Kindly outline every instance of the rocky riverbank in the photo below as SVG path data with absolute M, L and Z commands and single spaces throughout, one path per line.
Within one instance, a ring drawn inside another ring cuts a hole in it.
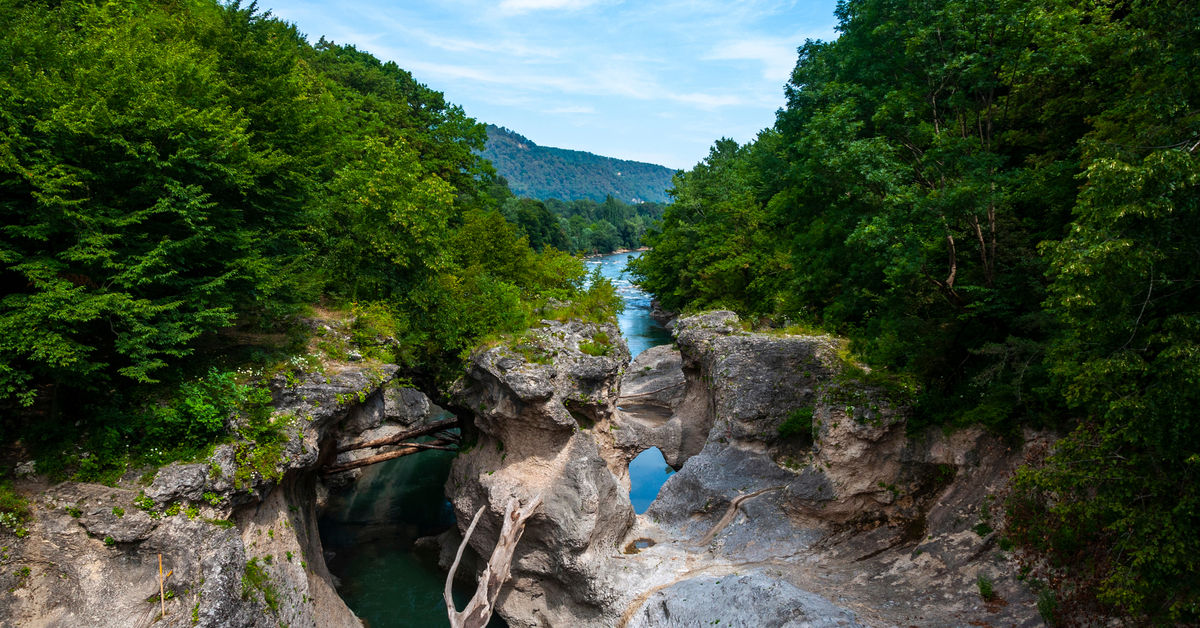
M 145 486 L 134 473 L 113 487 L 73 482 L 50 485 L 40 478 L 26 478 L 20 488 L 33 494 L 33 519 L 24 538 L 6 535 L 0 555 L 0 620 L 1 626 L 254 626 L 329 627 L 362 625 L 336 592 L 325 562 L 316 521 L 327 483 L 351 481 L 354 471 L 327 478 L 319 472 L 323 467 L 373 453 L 368 449 L 338 455 L 338 446 L 361 439 L 385 436 L 402 430 L 429 415 L 429 400 L 417 391 L 390 385 L 397 368 L 388 364 L 327 364 L 323 372 L 277 377 L 270 383 L 275 403 L 274 420 L 287 423 L 289 439 L 268 466 L 248 464 L 246 451 L 237 444 L 222 445 L 204 462 L 163 466 Z M 163 618 L 158 578 L 160 554 L 165 572 L 166 614 Z
M 477 555 L 489 555 L 507 502 L 543 499 L 518 546 L 510 582 L 499 599 L 499 610 L 512 626 L 655 626 L 719 621 L 725 625 L 887 626 L 1038 625 L 1034 604 L 997 536 L 1000 495 L 1028 450 L 1046 446 L 1047 436 L 1029 433 L 1017 444 L 977 431 L 909 433 L 906 397 L 842 358 L 837 338 L 748 333 L 733 313 L 713 312 L 675 321 L 676 345 L 647 349 L 633 362 L 613 325 L 547 321 L 537 329 L 477 351 L 451 395 L 469 441 L 455 461 L 446 488 L 462 530 L 481 506 L 486 512 L 470 544 Z M 361 624 L 338 596 L 326 566 L 315 518 L 329 487 L 353 480 L 357 471 L 321 472 L 379 453 L 348 446 L 407 432 L 434 411 L 424 394 L 392 384 L 396 366 L 359 364 L 327 364 L 324 372 L 272 379 L 276 420 L 288 425 L 290 437 L 268 467 L 249 465 L 237 444 L 222 445 L 207 461 L 165 466 L 144 486 L 130 476 L 115 487 L 25 479 L 23 489 L 34 494 L 34 518 L 24 538 L 5 536 L 0 557 L 0 626 L 356 626 Z M 675 472 L 644 516 L 635 514 L 629 500 L 628 462 L 650 447 L 658 447 Z M 166 617 L 159 617 L 158 555 L 168 571 Z M 440 539 L 444 557 L 459 543 L 454 530 Z
M 626 369 L 618 340 L 607 356 L 580 352 L 598 335 L 617 340 L 605 326 L 550 324 L 532 336 L 525 354 L 553 355 L 553 364 L 542 364 L 505 345 L 478 353 L 455 393 L 462 406 L 479 408 L 477 446 L 457 458 L 448 488 L 462 527 L 480 505 L 487 506 L 484 529 L 470 541 L 483 556 L 490 550 L 504 505 L 513 497 L 526 501 L 540 494 L 547 506 L 531 520 L 517 553 L 511 585 L 501 597 L 500 611 L 513 626 L 653 626 L 701 619 L 735 625 L 894 625 L 955 626 L 975 622 L 1010 625 L 1040 624 L 1029 593 L 1012 577 L 1011 557 L 997 548 L 995 499 L 1028 449 L 1044 443 L 1044 436 L 1029 433 L 1021 446 L 1012 446 L 977 430 L 907 434 L 904 396 L 873 382 L 866 372 L 841 360 L 837 339 L 747 333 L 733 313 L 715 312 L 676 321 L 678 352 L 666 347 L 647 351 Z M 660 447 L 670 464 L 679 468 L 645 516 L 634 516 L 628 500 L 627 462 L 651 446 Z

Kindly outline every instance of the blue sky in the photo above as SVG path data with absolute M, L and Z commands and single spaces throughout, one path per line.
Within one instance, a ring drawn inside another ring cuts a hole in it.
M 340 43 L 351 43 L 385 60 L 392 60 L 479 120 L 511 128 L 539 144 L 580 150 L 687 169 L 706 156 L 714 140 L 727 136 L 743 142 L 774 122 L 774 112 L 784 104 L 783 87 L 795 62 L 797 48 L 806 38 L 829 39 L 835 36 L 833 11 L 837 0 L 797 1 L 767 0 L 451 0 L 398 2 L 383 0 L 260 0 L 259 6 L 294 24 L 313 41 L 322 36 Z

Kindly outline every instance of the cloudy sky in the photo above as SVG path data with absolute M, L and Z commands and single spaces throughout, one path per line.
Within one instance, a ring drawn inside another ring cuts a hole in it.
M 294 24 L 314 42 L 322 35 L 340 43 L 351 43 L 385 60 L 392 60 L 479 120 L 511 128 L 539 144 L 580 150 L 687 169 L 707 155 L 709 145 L 722 136 L 745 142 L 774 121 L 774 112 L 784 104 L 783 87 L 795 62 L 797 48 L 807 38 L 832 39 L 836 0 L 417 0 L 260 0 L 259 6 Z

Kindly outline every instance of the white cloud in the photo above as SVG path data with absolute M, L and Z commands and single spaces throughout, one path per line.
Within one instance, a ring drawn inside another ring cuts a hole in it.
M 502 13 L 517 14 L 541 10 L 579 10 L 595 4 L 599 0 L 503 0 L 498 7 Z
M 757 38 L 726 42 L 715 47 L 704 59 L 711 60 L 740 60 L 757 61 L 762 64 L 762 74 L 764 79 L 780 83 L 787 80 L 796 62 L 798 42 L 794 39 L 779 39 Z

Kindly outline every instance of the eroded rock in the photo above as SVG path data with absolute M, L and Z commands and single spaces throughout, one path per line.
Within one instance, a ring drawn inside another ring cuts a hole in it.
M 588 388 L 588 412 L 573 407 L 577 342 L 565 341 L 548 349 L 553 363 L 541 363 L 514 349 L 497 348 L 476 357 L 459 390 L 465 404 L 479 405 L 480 445 L 458 461 L 448 489 L 462 522 L 484 503 L 494 520 L 508 497 L 550 492 L 554 506 L 531 521 L 519 551 L 513 583 L 501 598 L 501 611 L 513 626 L 571 625 L 575 626 L 742 625 L 1029 625 L 1037 622 L 1031 597 L 1012 577 L 1011 559 L 995 552 L 995 539 L 980 520 L 998 517 L 993 503 L 1024 453 L 978 430 L 946 434 L 934 431 L 911 437 L 905 432 L 909 412 L 904 393 L 839 356 L 842 341 L 826 336 L 794 336 L 747 332 L 733 312 L 711 312 L 674 321 L 678 349 L 655 347 L 626 370 L 619 399 L 608 384 Z M 629 459 L 653 445 L 677 468 L 645 515 L 631 518 L 626 495 Z M 1004 604 L 984 604 L 977 595 L 975 578 L 992 578 Z M 478 552 L 487 553 L 490 540 L 472 539 Z
M 322 492 L 317 470 L 331 452 L 339 424 L 348 423 L 354 430 L 381 424 L 387 417 L 382 386 L 395 375 L 394 365 L 362 364 L 272 381 L 277 406 L 273 417 L 290 437 L 277 456 L 250 466 L 240 444 L 221 445 L 206 462 L 164 466 L 144 490 L 131 485 L 118 488 L 70 482 L 44 488 L 33 500 L 34 517 L 24 538 L 4 538 L 0 556 L 0 624 L 27 626 L 312 626 L 362 626 L 335 591 L 325 565 L 316 523 L 316 496 Z M 159 555 L 166 571 L 166 616 L 161 618 L 158 573 Z

